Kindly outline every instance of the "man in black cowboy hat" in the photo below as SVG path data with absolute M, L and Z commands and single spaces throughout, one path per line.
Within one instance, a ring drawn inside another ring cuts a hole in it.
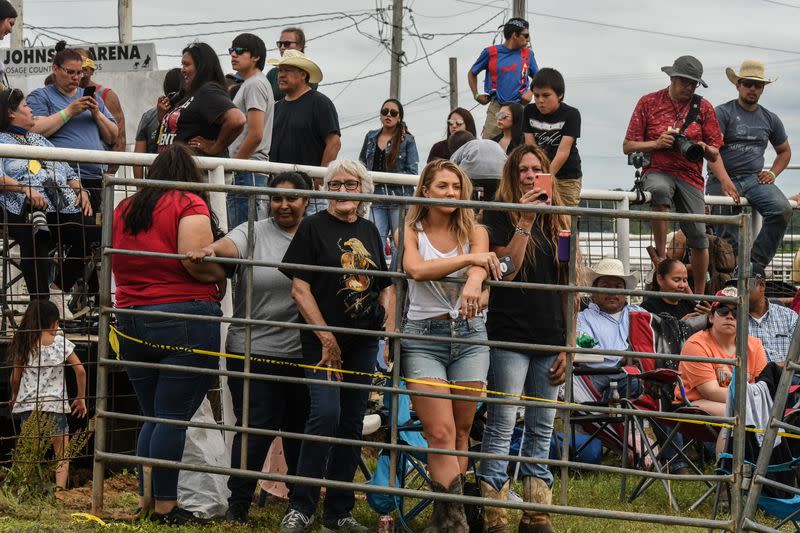
M 791 150 L 787 134 L 779 117 L 758 103 L 766 85 L 776 80 L 766 78 L 764 64 L 756 60 L 744 60 L 737 74 L 731 67 L 726 69 L 727 78 L 737 87 L 738 98 L 716 107 L 716 113 L 724 138 L 725 145 L 720 150 L 724 167 L 709 174 L 706 191 L 710 195 L 719 195 L 723 190 L 723 184 L 731 181 L 739 195 L 744 196 L 753 208 L 763 216 L 763 225 L 753 244 L 751 259 L 754 272 L 763 274 L 765 268 L 771 261 L 781 243 L 792 214 L 792 209 L 787 198 L 774 183 L 777 177 L 791 161 Z M 738 241 L 738 228 L 734 226 L 720 225 L 715 227 L 715 232 L 730 242 L 736 251 Z M 734 214 L 742 210 L 737 206 L 720 206 L 714 205 L 711 214 Z M 772 145 L 777 155 L 769 169 L 764 171 L 765 153 L 768 143 Z
M 723 142 L 713 105 L 695 93 L 698 84 L 708 87 L 702 78 L 703 68 L 699 60 L 691 56 L 680 56 L 672 65 L 661 68 L 671 79 L 668 88 L 642 96 L 633 112 L 623 144 L 623 153 L 644 152 L 650 153 L 650 161 L 644 170 L 644 189 L 651 193 L 651 207 L 653 211 L 667 212 L 673 204 L 679 213 L 704 214 L 704 196 L 703 159 L 708 160 L 709 168 L 722 167 L 718 149 Z M 687 242 L 692 251 L 690 260 L 695 293 L 704 294 L 709 260 L 708 245 L 704 223 L 681 222 L 680 226 L 687 238 Z M 658 262 L 666 256 L 667 220 L 652 221 L 657 258 L 653 261 Z

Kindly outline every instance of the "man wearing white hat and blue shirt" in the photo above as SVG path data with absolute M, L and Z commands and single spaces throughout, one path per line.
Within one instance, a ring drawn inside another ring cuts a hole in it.
M 785 129 L 779 117 L 758 103 L 766 86 L 776 80 L 766 78 L 764 64 L 756 60 L 744 60 L 738 73 L 729 67 L 725 70 L 728 78 L 738 89 L 738 98 L 716 107 L 716 113 L 724 138 L 724 146 L 719 150 L 725 167 L 718 177 L 713 171 L 709 173 L 706 189 L 707 195 L 719 195 L 726 180 L 732 181 L 739 195 L 744 196 L 753 207 L 763 218 L 762 228 L 753 243 L 751 260 L 754 274 L 764 274 L 764 269 L 771 261 L 781 243 L 792 214 L 792 210 L 787 198 L 775 184 L 776 177 L 790 164 L 791 150 Z M 727 239 L 736 249 L 738 242 L 738 227 L 720 225 L 715 228 L 717 235 Z M 764 170 L 765 154 L 768 142 L 775 149 L 777 156 L 768 170 Z M 712 214 L 731 214 L 740 212 L 739 206 L 712 206 Z

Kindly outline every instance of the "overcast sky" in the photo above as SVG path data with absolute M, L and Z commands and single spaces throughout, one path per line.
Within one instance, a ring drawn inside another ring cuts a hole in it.
M 560 69 L 566 80 L 566 102 L 581 110 L 583 125 L 578 145 L 583 162 L 584 188 L 630 188 L 633 174 L 620 149 L 631 111 L 640 95 L 665 87 L 669 78 L 659 70 L 680 55 L 693 54 L 702 61 L 710 88 L 700 90 L 715 106 L 735 97 L 735 88 L 724 75 L 726 65 L 737 69 L 744 58 L 755 58 L 766 62 L 768 76 L 781 78 L 765 90 L 762 103 L 783 119 L 796 155 L 793 162 L 800 165 L 800 112 L 797 95 L 800 84 L 800 0 L 673 0 L 669 2 L 614 0 L 569 0 L 561 2 L 528 2 L 528 20 L 532 22 L 532 46 L 539 65 Z M 153 41 L 157 44 L 159 69 L 178 67 L 180 50 L 194 39 L 205 40 L 222 54 L 236 34 L 245 30 L 260 35 L 269 47 L 268 57 L 277 57 L 274 43 L 283 25 L 298 24 L 305 29 L 309 42 L 306 51 L 325 73 L 320 90 L 335 101 L 342 127 L 342 156 L 357 157 L 366 131 L 379 127 L 378 111 L 389 90 L 389 73 L 345 84 L 335 82 L 389 70 L 388 45 L 391 13 L 385 13 L 383 24 L 375 16 L 376 8 L 387 7 L 388 0 L 290 1 L 239 0 L 232 2 L 201 0 L 133 0 L 134 41 Z M 405 15 L 404 25 L 420 38 L 404 34 L 403 49 L 409 62 L 417 61 L 402 69 L 402 102 L 408 102 L 405 119 L 417 142 L 423 162 L 432 143 L 443 138 L 449 105 L 446 83 L 448 76 L 448 57 L 458 57 L 460 106 L 474 107 L 465 74 L 483 47 L 493 44 L 493 34 L 464 32 L 492 32 L 510 15 L 510 0 L 404 0 L 411 11 Z M 92 29 L 84 26 L 116 26 L 117 0 L 24 0 L 25 23 L 42 29 L 26 29 L 26 37 L 32 40 L 39 33 L 43 43 L 51 44 L 54 31 L 72 37 L 68 43 L 117 41 L 116 29 Z M 779 177 L 779 185 L 789 194 L 800 192 L 800 171 L 790 171 Z M 480 129 L 485 113 L 483 106 L 472 110 Z M 227 54 L 220 57 L 224 71 L 231 71 Z M 135 27 L 150 24 L 175 24 L 167 27 Z M 330 12 L 340 8 L 352 19 Z M 214 22 L 206 25 L 184 25 L 195 22 Z M 260 19 L 234 23 L 225 20 Z M 431 55 L 425 62 L 423 48 Z

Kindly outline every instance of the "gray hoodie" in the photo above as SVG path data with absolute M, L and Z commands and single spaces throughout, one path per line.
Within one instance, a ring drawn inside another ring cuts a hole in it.
M 476 139 L 466 143 L 452 154 L 450 160 L 455 163 L 473 180 L 500 180 L 506 159 L 506 154 L 496 141 L 485 139 Z

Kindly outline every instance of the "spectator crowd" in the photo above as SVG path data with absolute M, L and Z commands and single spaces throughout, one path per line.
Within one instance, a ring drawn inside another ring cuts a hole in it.
M 327 167 L 321 180 L 299 173 L 234 172 L 232 184 L 279 190 L 250 203 L 248 194 L 227 195 L 227 231 L 219 225 L 206 193 L 143 187 L 113 210 L 113 248 L 184 255 L 184 260 L 125 255 L 112 258 L 123 360 L 211 369 L 219 367 L 217 358 L 159 348 L 163 344 L 210 351 L 220 350 L 220 328 L 201 317 L 219 317 L 227 277 L 233 277 L 233 318 L 311 325 L 302 329 L 232 323 L 226 337 L 227 368 L 291 380 L 228 380 L 237 424 L 254 428 L 359 440 L 370 394 L 365 388 L 329 386 L 328 381 L 367 385 L 379 359 L 390 362 L 389 344 L 342 328 L 409 334 L 400 344 L 401 376 L 410 379 L 409 390 L 438 394 L 412 398 L 430 448 L 467 451 L 477 402 L 447 399 L 449 393 L 480 398 L 486 390 L 556 401 L 565 376 L 567 338 L 568 323 L 593 339 L 599 349 L 628 351 L 631 314 L 645 311 L 688 328 L 676 353 L 725 359 L 735 354 L 737 308 L 723 304 L 682 300 L 674 294 L 736 294 L 708 280 L 710 235 L 737 249 L 736 227 L 680 222 L 687 256 L 671 257 L 666 221 L 653 221 L 651 290 L 666 293 L 634 305 L 619 291 L 636 287 L 639 281 L 616 259 L 603 259 L 581 274 L 586 284 L 603 290 L 568 316 L 567 293 L 533 288 L 487 287 L 489 279 L 565 286 L 569 283 L 563 236 L 570 228 L 570 216 L 515 208 L 530 206 L 578 206 L 582 181 L 580 111 L 565 102 L 566 82 L 559 70 L 537 66 L 528 21 L 511 17 L 503 27 L 503 43 L 483 48 L 466 75 L 477 105 L 487 106 L 487 118 L 480 133 L 469 109 L 459 107 L 448 113 L 444 139 L 431 146 L 424 168 L 402 102 L 388 97 L 377 110 L 379 126 L 366 134 L 357 161 L 340 158 L 341 130 L 335 105 L 318 87 L 324 71 L 305 51 L 305 34 L 299 27 L 284 28 L 276 44 L 281 57 L 268 58 L 264 40 L 247 32 L 234 37 L 228 50 L 233 74 L 226 75 L 214 49 L 200 41 L 183 48 L 180 68 L 166 72 L 162 95 L 138 122 L 135 151 L 159 154 L 150 168 L 134 168 L 136 178 L 198 183 L 206 180 L 192 158 L 199 155 Z M 713 206 L 712 214 L 735 213 L 744 197 L 765 220 L 754 241 L 750 266 L 731 275 L 755 280 L 749 303 L 748 378 L 753 382 L 769 363 L 783 364 L 797 312 L 767 297 L 766 270 L 781 243 L 793 211 L 774 182 L 792 158 L 787 133 L 779 117 L 758 103 L 770 80 L 761 61 L 749 60 L 725 73 L 735 88 L 730 101 L 715 107 L 695 92 L 704 82 L 701 61 L 684 55 L 662 69 L 670 83 L 636 102 L 621 148 L 641 163 L 652 212 L 705 213 L 704 192 L 732 197 L 734 206 Z M 52 299 L 65 319 L 69 294 L 84 270 L 84 259 L 99 236 L 93 216 L 101 207 L 101 176 L 115 168 L 4 157 L 0 200 L 10 233 L 20 245 L 23 275 L 32 301 Z M 116 92 L 93 81 L 96 66 L 85 51 L 60 45 L 53 61 L 51 83 L 26 95 L 7 86 L 0 94 L 0 144 L 124 150 L 124 119 Z M 211 374 L 137 366 L 126 368 L 143 414 L 159 419 L 190 420 L 211 386 Z M 324 531 L 368 532 L 352 515 L 356 499 L 352 490 L 293 484 L 280 532 L 309 531 L 321 504 Z M 352 482 L 360 459 L 359 447 L 283 439 L 288 474 L 331 481 Z M 732 367 L 708 362 L 680 362 L 682 399 L 718 416 L 724 415 Z M 178 505 L 178 470 L 154 467 L 150 478 L 140 466 L 140 509 L 157 521 L 178 525 L 202 521 Z M 640 395 L 639 382 L 626 380 L 625 357 L 609 355 L 582 366 L 599 400 Z M 180 461 L 187 431 L 180 425 L 148 421 L 139 430 L 137 456 Z M 521 455 L 548 459 L 556 409 L 527 407 Z M 517 407 L 490 403 L 480 450 L 507 455 L 517 417 Z M 434 492 L 463 494 L 467 458 L 430 453 L 426 459 Z M 553 476 L 548 466 L 536 462 L 520 465 L 524 502 L 550 504 Z M 509 499 L 508 462 L 482 459 L 476 471 L 482 496 L 498 500 Z M 242 433 L 235 434 L 231 456 L 232 468 L 260 471 L 273 438 L 251 433 L 242 457 Z M 469 528 L 462 503 L 435 500 L 427 532 L 466 532 Z M 247 522 L 256 479 L 232 475 L 227 520 Z M 425 203 L 411 205 L 403 218 L 393 196 L 444 200 L 488 200 L 515 207 L 504 211 Z M 548 513 L 523 511 L 518 532 L 555 532 Z M 509 518 L 502 506 L 484 509 L 487 531 L 510 532 Z M 419 175 L 416 186 L 374 183 L 369 171 Z M 285 267 L 226 267 L 205 258 L 229 258 L 286 263 Z M 389 270 L 402 270 L 408 277 L 407 300 L 399 303 Z M 17 14 L 0 0 L 0 39 L 7 33 Z M 22 369 L 39 350 L 29 339 L 12 361 Z M 485 341 L 509 341 L 552 349 L 488 348 Z M 83 370 L 70 348 L 47 354 Z M 326 200 L 296 195 L 314 189 L 345 194 Z M 56 275 L 49 270 L 52 245 L 63 247 Z M 359 274 L 307 269 L 303 265 L 361 270 Z M 136 314 L 137 310 L 179 313 L 183 318 Z M 778 156 L 765 171 L 765 149 L 772 145 Z M 40 322 L 54 336 L 52 308 Z M 386 200 L 369 203 L 359 196 L 380 193 Z M 237 360 L 247 352 L 269 362 Z

